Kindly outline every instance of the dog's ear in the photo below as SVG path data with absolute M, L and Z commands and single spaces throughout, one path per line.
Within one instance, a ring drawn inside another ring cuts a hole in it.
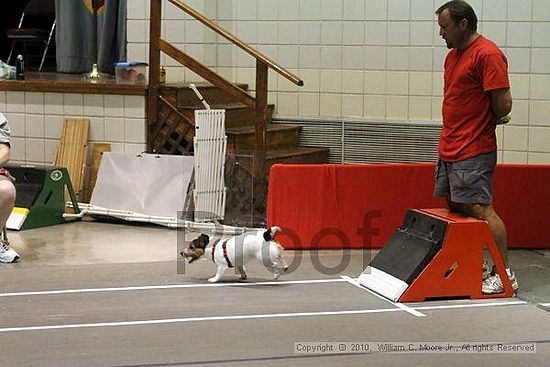
M 209 240 L 209 236 L 205 234 L 201 234 L 198 239 L 198 241 L 203 249 L 204 248 L 208 245 Z
M 281 230 L 279 227 L 275 226 L 274 226 L 270 228 L 263 233 L 263 237 L 266 242 L 268 242 L 272 240 L 274 236 L 277 232 L 281 232 Z

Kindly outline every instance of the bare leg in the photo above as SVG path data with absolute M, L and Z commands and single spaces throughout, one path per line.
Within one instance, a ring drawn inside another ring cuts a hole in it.
M 497 247 L 498 247 L 505 265 L 508 269 L 508 266 L 507 235 L 505 226 L 501 218 L 497 214 L 494 209 L 492 205 L 475 204 L 471 206 L 471 210 L 475 215 L 476 218 L 481 219 L 487 221 L 490 229 L 494 237 Z
M 495 211 L 493 206 L 488 204 L 463 204 L 448 202 L 450 210 L 468 216 L 487 221 L 505 265 L 508 269 L 507 233 L 504 223 Z
M 4 227 L 11 213 L 14 206 L 16 193 L 15 188 L 12 182 L 8 179 L 3 176 L 0 176 L 0 230 Z

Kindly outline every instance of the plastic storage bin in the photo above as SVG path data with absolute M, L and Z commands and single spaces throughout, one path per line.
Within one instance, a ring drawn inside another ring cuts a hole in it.
M 147 68 L 148 64 L 144 62 L 120 62 L 115 64 L 115 72 L 116 80 L 117 84 L 147 84 Z

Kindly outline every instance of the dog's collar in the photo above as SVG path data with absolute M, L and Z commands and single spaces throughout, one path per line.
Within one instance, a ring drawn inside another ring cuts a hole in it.
M 231 262 L 228 256 L 227 251 L 226 244 L 229 239 L 225 239 L 222 243 L 222 245 L 223 255 L 227 263 L 229 269 L 234 267 Z M 212 246 L 212 261 L 215 262 L 215 258 L 214 256 L 216 247 L 219 242 L 220 242 L 221 238 L 215 241 Z

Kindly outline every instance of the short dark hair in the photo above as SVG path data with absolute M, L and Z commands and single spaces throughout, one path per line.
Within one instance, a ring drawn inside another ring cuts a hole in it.
M 448 9 L 452 20 L 457 25 L 462 19 L 466 19 L 468 23 L 468 29 L 474 33 L 477 29 L 477 24 L 478 20 L 474 10 L 466 1 L 462 0 L 452 0 L 442 5 L 436 12 L 437 16 L 441 13 L 446 9 Z

